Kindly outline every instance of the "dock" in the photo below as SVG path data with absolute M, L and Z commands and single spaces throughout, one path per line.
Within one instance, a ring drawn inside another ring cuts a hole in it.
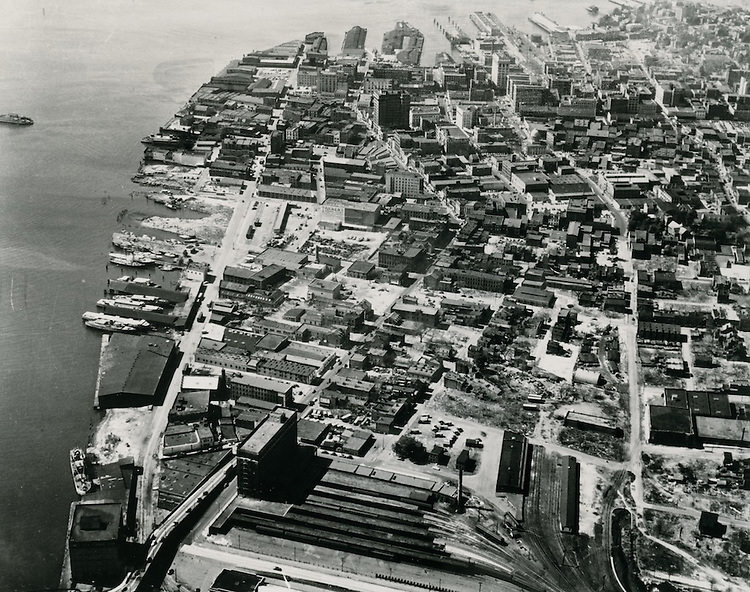
M 639 8 L 644 3 L 637 0 L 609 0 L 611 3 L 621 7 L 628 8 Z
M 566 33 L 567 30 L 541 12 L 535 12 L 528 20 L 544 31 L 549 34 L 557 34 Z
M 94 409 L 99 409 L 99 395 L 103 364 L 102 363 L 106 349 L 107 345 L 109 342 L 111 335 L 106 333 L 102 335 L 100 349 L 99 364 L 98 369 L 95 388 L 94 393 Z

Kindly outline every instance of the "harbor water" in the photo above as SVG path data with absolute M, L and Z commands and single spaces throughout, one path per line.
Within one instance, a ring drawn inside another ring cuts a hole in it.
M 132 197 L 130 177 L 136 172 L 142 152 L 140 138 L 155 131 L 200 85 L 232 58 L 319 30 L 327 32 L 332 53 L 338 53 L 345 31 L 356 24 L 368 28 L 367 47 L 379 47 L 383 32 L 405 19 L 425 33 L 423 64 L 432 64 L 436 52 L 450 49 L 432 20 L 450 16 L 468 23 L 467 10 L 494 11 L 504 22 L 532 32 L 527 16 L 541 10 L 564 26 L 580 26 L 593 20 L 586 10 L 593 0 L 519 0 L 515 2 L 476 0 L 470 5 L 460 1 L 329 0 L 267 3 L 250 0 L 199 2 L 192 0 L 75 0 L 59 2 L 0 0 L 0 112 L 17 112 L 35 119 L 32 127 L 0 126 L 0 429 L 0 591 L 57 589 L 64 548 L 69 505 L 75 498 L 68 460 L 69 448 L 85 445 L 93 415 L 91 409 L 101 335 L 82 326 L 80 314 L 93 308 L 111 274 L 105 270 L 112 232 L 143 214 L 170 215 L 169 209 Z M 597 1 L 603 13 L 613 7 L 603 0 Z

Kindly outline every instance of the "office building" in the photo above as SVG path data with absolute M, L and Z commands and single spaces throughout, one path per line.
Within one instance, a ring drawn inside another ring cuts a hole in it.
M 239 448 L 237 452 L 238 466 L 238 491 L 240 495 L 250 497 L 281 499 L 285 497 L 282 487 L 291 466 L 296 459 L 297 447 L 297 413 L 285 409 L 277 408 L 262 421 Z
M 409 122 L 410 102 L 410 98 L 409 94 L 402 91 L 382 91 L 374 96 L 374 106 L 373 117 L 376 124 L 381 127 L 391 129 L 401 129 L 408 128 Z

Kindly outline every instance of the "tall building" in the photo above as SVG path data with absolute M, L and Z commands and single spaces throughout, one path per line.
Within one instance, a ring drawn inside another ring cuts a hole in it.
M 354 26 L 353 28 L 346 32 L 342 46 L 342 55 L 347 56 L 362 57 L 365 53 L 365 45 L 367 34 L 367 29 L 359 26 Z
M 116 583 L 122 578 L 124 565 L 122 551 L 123 537 L 123 525 L 122 504 L 105 501 L 96 501 L 92 502 L 79 502 L 74 504 L 68 542 L 72 582 L 94 584 L 98 586 L 110 586 Z
M 296 459 L 297 447 L 297 413 L 287 409 L 277 408 L 264 420 L 256 428 L 237 450 L 238 468 L 238 491 L 240 495 L 249 497 L 279 499 L 284 499 L 283 483 L 289 480 L 289 474 Z
M 374 121 L 378 126 L 391 129 L 403 129 L 409 127 L 410 97 L 408 93 L 401 91 L 382 91 L 375 95 L 374 102 Z
M 507 78 L 510 68 L 514 61 L 513 58 L 506 54 L 496 53 L 492 55 L 491 76 L 492 82 L 498 89 L 501 94 L 505 94 Z
M 404 197 L 411 198 L 417 197 L 423 193 L 424 181 L 421 175 L 408 171 L 388 171 L 386 174 L 386 188 L 389 193 L 393 193 L 400 192 Z

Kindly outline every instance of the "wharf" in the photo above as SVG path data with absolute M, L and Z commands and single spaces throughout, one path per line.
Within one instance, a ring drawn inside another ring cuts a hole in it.
M 173 290 L 141 283 L 117 280 L 108 280 L 107 287 L 107 292 L 113 294 L 143 295 L 150 296 L 154 296 L 172 303 L 182 303 L 188 300 L 189 296 L 189 292 L 181 290 Z
M 609 0 L 611 3 L 621 7 L 630 8 L 636 8 L 641 7 L 643 3 L 636 0 Z
M 98 368 L 95 388 L 94 393 L 94 409 L 99 409 L 99 395 L 101 382 L 103 363 L 104 355 L 111 336 L 112 335 L 104 333 L 102 336 L 101 342 Z
M 551 19 L 541 12 L 535 12 L 528 20 L 541 29 L 550 34 L 557 33 L 565 33 L 566 29 L 557 24 L 554 20 Z

